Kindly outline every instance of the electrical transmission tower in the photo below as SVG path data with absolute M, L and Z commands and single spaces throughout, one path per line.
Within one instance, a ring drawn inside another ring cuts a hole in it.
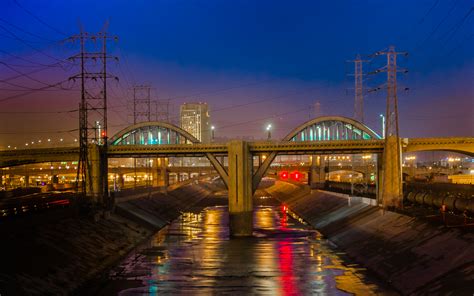
M 363 68 L 363 64 L 367 60 L 362 60 L 359 53 L 354 60 L 350 61 L 354 63 L 354 95 L 355 93 L 354 102 L 354 118 L 360 122 L 364 123 L 364 96 L 363 79 L 364 75 Z
M 397 55 L 407 55 L 407 52 L 396 52 L 394 46 L 390 46 L 388 51 L 379 51 L 375 55 L 387 55 L 387 65 L 383 68 L 375 72 L 387 72 L 387 80 L 386 87 L 387 91 L 386 106 L 385 142 L 383 162 L 384 172 L 382 192 L 383 190 L 383 206 L 388 206 L 401 207 L 403 199 L 402 192 L 401 144 L 399 134 L 398 109 L 397 84 L 397 73 L 402 72 L 406 73 L 406 70 L 397 68 Z
M 166 100 L 157 100 L 153 102 L 155 107 L 154 111 L 155 121 L 158 121 L 170 123 L 169 111 L 170 107 L 170 100 L 168 99 Z
M 399 137 L 398 111 L 397 80 L 397 73 L 400 72 L 406 73 L 408 71 L 405 69 L 397 69 L 397 56 L 401 54 L 405 56 L 408 54 L 405 52 L 396 52 L 394 46 L 390 46 L 388 51 L 380 51 L 375 54 L 378 55 L 387 55 L 387 65 L 383 68 L 376 72 L 387 72 L 387 78 L 386 87 L 387 91 L 386 108 L 386 118 L 385 133 L 386 137 L 391 136 L 395 136 Z
M 354 114 L 355 119 L 363 123 L 364 121 L 364 112 L 363 89 L 363 65 L 362 67 L 363 62 L 360 57 L 360 55 L 357 55 L 356 59 L 354 61 L 354 65 L 355 91 Z
M 313 108 L 314 116 L 313 118 L 316 118 L 322 116 L 321 109 L 321 105 L 320 101 L 316 101 L 316 103 L 315 103 Z
M 82 179 L 81 188 L 84 195 L 89 192 L 93 192 L 92 186 L 91 161 L 88 155 L 88 150 L 89 144 L 93 143 L 103 147 L 102 151 L 106 151 L 107 141 L 107 80 L 112 78 L 116 79 L 118 78 L 107 73 L 107 61 L 114 57 L 107 55 L 107 42 L 111 40 L 117 40 L 116 36 L 108 35 L 105 30 L 95 34 L 91 34 L 83 31 L 79 34 L 71 36 L 70 40 L 75 41 L 79 40 L 80 44 L 80 53 L 69 58 L 72 60 L 79 60 L 80 64 L 80 73 L 70 77 L 71 81 L 80 80 L 81 84 L 81 99 L 79 107 L 79 141 L 80 151 L 76 181 L 76 187 L 80 179 Z M 106 153 L 103 153 L 105 165 L 101 167 L 102 176 L 100 192 L 103 201 L 105 201 L 108 191 L 107 180 Z
M 151 121 L 151 86 L 147 85 L 134 85 L 133 88 L 133 123 L 135 124 L 140 122 L 144 122 Z

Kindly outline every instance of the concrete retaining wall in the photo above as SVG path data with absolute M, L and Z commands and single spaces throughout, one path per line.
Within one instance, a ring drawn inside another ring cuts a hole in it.
M 433 224 L 420 218 L 415 218 L 392 212 L 383 212 L 377 207 L 360 202 L 349 205 L 346 198 L 326 192 L 316 191 L 310 192 L 307 187 L 281 182 L 277 182 L 275 186 L 266 189 L 268 193 L 272 195 L 288 205 L 290 209 L 307 221 L 350 256 L 389 283 L 397 290 L 404 295 L 472 295 L 474 291 L 474 233 L 468 229 L 446 228 L 442 226 Z
M 132 199 L 117 205 L 116 210 L 108 219 L 101 219 L 95 223 L 91 218 L 80 217 L 71 209 L 61 209 L 1 222 L 0 227 L 1 246 L 0 261 L 0 295 L 65 295 L 73 291 L 86 281 L 97 276 L 102 271 L 112 265 L 155 232 L 179 216 L 181 212 L 212 194 L 212 186 L 188 185 L 179 188 L 166 194 L 156 193 L 146 198 Z

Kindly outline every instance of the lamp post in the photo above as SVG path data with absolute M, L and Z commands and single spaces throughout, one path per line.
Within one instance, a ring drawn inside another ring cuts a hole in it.
M 412 174 L 412 179 L 414 182 L 415 178 L 415 174 L 416 174 L 415 168 L 415 164 L 416 156 L 409 156 L 405 157 L 405 159 L 406 161 L 410 161 L 410 163 Z
M 382 138 L 385 138 L 385 133 L 386 125 L 385 116 L 382 114 L 380 114 L 381 119 L 382 123 Z
M 215 126 L 211 126 L 211 137 L 212 143 L 214 141 L 215 131 Z
M 268 124 L 266 128 L 267 132 L 267 140 L 270 140 L 271 138 L 271 131 L 272 125 L 270 124 Z

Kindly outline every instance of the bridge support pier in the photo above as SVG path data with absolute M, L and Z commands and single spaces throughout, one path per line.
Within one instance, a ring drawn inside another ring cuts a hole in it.
M 320 163 L 320 157 L 316 155 L 312 155 L 311 158 L 310 175 L 309 184 L 311 188 L 315 188 L 318 184 L 320 179 L 320 173 L 318 169 L 319 169 Z
M 88 168 L 86 171 L 86 196 L 90 197 L 94 203 L 107 202 L 108 190 L 107 162 L 107 158 L 102 151 L 101 146 L 94 144 L 88 146 Z
M 228 186 L 229 202 L 229 220 L 230 234 L 233 236 L 251 236 L 253 229 L 253 205 L 252 201 L 253 191 L 252 186 L 253 166 L 252 157 L 247 142 L 235 140 L 230 142 L 228 145 L 228 166 L 229 182 Z
M 24 176 L 25 188 L 29 188 L 30 186 L 30 176 L 27 174 Z
M 165 191 L 169 184 L 169 180 L 168 165 L 169 161 L 168 158 L 159 158 L 153 163 L 156 163 L 156 166 L 154 166 L 153 171 L 153 180 L 154 186 L 160 186 L 164 187 Z M 156 182 L 155 180 L 156 177 Z
M 377 205 L 382 206 L 383 198 L 382 186 L 383 182 L 383 155 L 382 153 L 378 153 L 377 155 L 376 153 L 376 177 L 375 181 L 376 189 L 376 199 Z
M 401 157 L 401 143 L 399 138 L 395 136 L 388 136 L 385 144 L 383 156 L 382 189 L 383 207 L 392 207 L 401 208 L 403 203 L 402 173 Z

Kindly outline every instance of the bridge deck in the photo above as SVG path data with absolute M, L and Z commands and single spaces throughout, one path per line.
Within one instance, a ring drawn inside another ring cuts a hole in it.
M 319 154 L 342 153 L 346 154 L 357 153 L 379 153 L 383 151 L 384 140 L 335 140 L 333 141 L 303 141 L 297 142 L 289 141 L 259 141 L 249 142 L 250 152 L 256 154 L 275 152 L 282 154 Z M 175 145 L 120 145 L 108 147 L 108 156 L 113 157 L 162 157 L 179 156 L 202 157 L 208 154 L 217 154 L 226 155 L 228 151 L 228 144 L 177 144 Z M 12 150 L 0 151 L 0 167 L 6 167 L 24 164 L 57 161 L 71 161 L 78 160 L 79 152 L 79 147 L 63 147 L 59 148 L 45 148 Z M 422 138 L 402 139 L 403 152 L 439 150 L 458 152 L 474 156 L 474 137 L 460 137 L 458 138 Z

